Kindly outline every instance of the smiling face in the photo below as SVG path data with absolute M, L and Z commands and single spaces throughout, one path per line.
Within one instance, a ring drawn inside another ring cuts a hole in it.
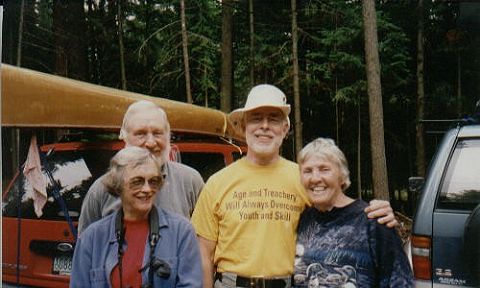
M 286 117 L 280 109 L 272 107 L 262 107 L 245 113 L 245 127 L 246 141 L 248 146 L 247 159 L 257 164 L 264 165 L 275 162 L 279 157 L 280 147 L 288 131 L 289 127 Z
M 163 183 L 163 179 L 159 171 L 158 166 L 151 160 L 137 166 L 130 166 L 126 167 L 124 175 L 124 182 L 122 191 L 120 195 L 125 218 L 129 220 L 136 220 L 147 219 L 149 213 L 152 207 L 155 195 L 161 187 Z
M 157 107 L 136 111 L 131 113 L 125 128 L 125 135 L 124 140 L 127 146 L 136 146 L 146 148 L 153 154 L 158 157 L 163 157 L 165 160 L 168 153 L 169 141 L 170 133 L 169 135 L 167 120 Z
M 303 163 L 300 164 L 301 181 L 306 190 L 311 201 L 316 208 L 321 211 L 328 211 L 335 207 L 343 207 L 346 196 L 344 194 L 342 188 L 344 181 L 338 165 L 335 163 L 317 155 L 311 155 L 305 159 Z

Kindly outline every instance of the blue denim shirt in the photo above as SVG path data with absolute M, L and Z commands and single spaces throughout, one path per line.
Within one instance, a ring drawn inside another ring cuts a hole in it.
M 202 268 L 198 242 L 193 228 L 187 219 L 175 214 L 157 208 L 159 217 L 159 232 L 160 238 L 154 252 L 156 257 L 168 263 L 172 271 L 168 279 L 161 278 L 154 273 L 153 287 L 202 287 Z M 110 278 L 111 272 L 118 262 L 118 244 L 115 234 L 115 218 L 118 211 L 90 225 L 81 235 L 76 244 L 73 259 L 73 265 L 70 280 L 70 287 L 111 287 Z M 142 268 L 150 262 L 150 248 L 147 237 Z M 142 284 L 148 284 L 148 268 L 142 272 Z M 124 243 L 124 250 L 128 248 L 128 243 Z

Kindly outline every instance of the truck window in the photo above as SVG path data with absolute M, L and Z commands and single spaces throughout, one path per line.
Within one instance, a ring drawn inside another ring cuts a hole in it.
M 57 151 L 47 159 L 54 178 L 60 185 L 60 192 L 67 206 L 69 213 L 73 220 L 77 220 L 79 216 L 82 202 L 92 182 L 105 172 L 108 166 L 109 160 L 115 151 L 107 150 L 85 150 L 75 151 Z M 20 171 L 11 188 L 3 198 L 2 209 L 2 215 L 8 217 L 16 217 L 19 215 L 23 218 L 36 219 L 37 217 L 34 211 L 33 201 L 31 197 L 33 193 L 33 188 L 22 173 Z M 49 182 L 43 166 L 42 168 L 47 184 L 47 191 L 48 199 L 43 211 L 43 216 L 39 219 L 50 220 L 65 220 L 61 206 L 53 199 L 53 185 Z
M 456 146 L 451 159 L 448 165 L 444 180 L 441 186 L 441 190 L 438 204 L 438 208 L 445 209 L 450 209 L 471 211 L 480 201 L 480 139 L 468 139 L 459 141 Z
M 196 169 L 201 175 L 205 182 L 210 176 L 214 173 L 226 166 L 224 154 L 220 153 L 188 152 L 180 152 L 180 162 L 181 162 L 187 165 Z

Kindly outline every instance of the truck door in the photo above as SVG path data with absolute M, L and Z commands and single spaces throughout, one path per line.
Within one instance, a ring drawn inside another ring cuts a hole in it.
M 463 240 L 464 230 L 466 221 L 471 212 L 480 201 L 480 139 L 470 139 L 460 139 L 457 143 L 453 154 L 447 165 L 440 188 L 440 193 L 435 205 L 434 216 L 433 214 L 432 261 L 433 283 L 452 285 L 478 287 L 480 283 L 476 283 L 465 260 L 469 252 L 464 249 Z

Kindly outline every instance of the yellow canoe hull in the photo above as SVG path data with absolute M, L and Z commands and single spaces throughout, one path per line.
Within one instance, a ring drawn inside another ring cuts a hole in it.
M 130 104 L 141 99 L 149 100 L 156 103 L 165 110 L 172 128 L 172 131 L 213 135 L 242 140 L 241 136 L 237 135 L 229 124 L 225 113 L 217 110 L 162 98 L 154 97 L 93 84 L 8 65 L 1 64 L 1 90 L 2 94 L 1 113 L 2 126 L 9 127 L 30 127 L 120 129 L 124 113 Z

